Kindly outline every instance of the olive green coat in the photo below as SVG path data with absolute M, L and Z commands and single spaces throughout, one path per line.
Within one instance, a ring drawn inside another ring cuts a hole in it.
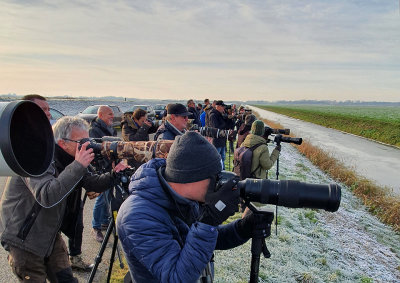
M 253 152 L 251 172 L 254 172 L 255 177 L 258 178 L 263 179 L 267 178 L 266 170 L 269 170 L 277 160 L 279 155 L 279 151 L 275 149 L 272 152 L 270 156 L 268 148 L 267 142 L 263 137 L 252 134 L 248 134 L 241 146 L 249 147 L 249 148 L 257 144 L 262 143 L 262 145 L 258 146 Z

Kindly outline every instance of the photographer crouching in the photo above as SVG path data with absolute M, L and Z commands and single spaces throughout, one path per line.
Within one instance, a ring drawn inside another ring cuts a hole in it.
M 73 276 L 66 246 L 60 234 L 60 230 L 71 239 L 75 239 L 75 233 L 80 233 L 79 227 L 84 228 L 78 223 L 82 221 L 81 206 L 81 191 L 82 187 L 94 194 L 94 192 L 101 192 L 109 188 L 112 181 L 112 172 L 101 175 L 90 174 L 87 169 L 94 157 L 93 149 L 87 149 L 89 141 L 79 147 L 80 140 L 88 137 L 88 123 L 81 118 L 64 116 L 53 125 L 55 143 L 54 161 L 44 176 L 27 178 L 21 177 L 12 177 L 6 186 L 0 204 L 1 211 L 0 218 L 1 243 L 9 253 L 8 259 L 13 272 L 21 282 L 45 282 L 46 278 L 51 282 L 78 282 Z M 126 168 L 125 164 L 118 164 L 114 169 L 115 173 Z M 77 245 L 80 249 L 80 243 L 73 243 Z
M 220 225 L 238 210 L 239 198 L 239 190 L 235 189 L 237 178 L 231 178 L 217 191 L 218 175 L 221 171 L 221 158 L 215 147 L 198 133 L 189 131 L 181 136 L 177 136 L 169 152 L 167 159 L 153 159 L 143 165 L 135 172 L 129 185 L 130 195 L 120 208 L 117 219 L 118 232 L 129 266 L 130 272 L 133 282 L 210 282 L 213 275 L 213 267 L 211 263 L 214 249 L 230 249 L 242 244 L 252 237 L 254 233 L 262 233 L 267 229 L 262 225 L 255 227 L 254 215 L 250 214 L 244 218 L 225 225 Z

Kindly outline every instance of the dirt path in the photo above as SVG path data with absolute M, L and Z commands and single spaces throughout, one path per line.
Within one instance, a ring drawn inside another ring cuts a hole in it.
M 330 153 L 337 159 L 341 161 L 362 176 L 364 176 L 380 185 L 389 187 L 393 193 L 400 196 L 400 179 L 399 175 L 400 169 L 400 150 L 394 147 L 375 142 L 370 140 L 346 133 L 289 117 L 279 114 L 254 107 L 250 107 L 255 111 L 263 118 L 279 123 L 286 128 L 290 128 L 291 132 L 297 137 L 301 137 L 315 146 L 317 146 Z

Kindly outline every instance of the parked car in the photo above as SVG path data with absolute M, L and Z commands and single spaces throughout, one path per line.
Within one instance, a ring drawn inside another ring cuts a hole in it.
M 53 108 L 50 108 L 49 111 L 51 115 L 51 117 L 50 121 L 51 125 L 53 124 L 59 119 L 64 116 L 66 116 L 63 113 Z
M 155 118 L 161 120 L 163 118 L 165 109 L 166 109 L 166 105 L 160 104 L 158 104 L 154 106 L 155 114 Z
M 78 116 L 84 119 L 88 122 L 90 123 L 92 120 L 96 118 L 98 109 L 101 105 L 91 105 L 93 106 L 89 106 L 77 115 Z M 118 106 L 114 105 L 108 105 L 113 111 L 114 115 L 113 126 L 115 127 L 120 125 L 122 119 L 123 113 Z
M 133 112 L 137 109 L 139 108 L 144 110 L 147 111 L 147 117 L 152 120 L 156 119 L 155 118 L 155 111 L 152 106 L 148 105 L 134 105 L 126 111 L 124 112 Z

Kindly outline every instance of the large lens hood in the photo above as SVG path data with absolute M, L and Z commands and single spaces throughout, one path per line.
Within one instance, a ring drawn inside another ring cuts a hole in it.
M 43 175 L 47 170 L 53 160 L 54 146 L 54 139 L 52 129 L 50 123 L 42 109 L 34 103 L 29 101 L 14 101 L 12 102 L 0 102 L 0 176 L 10 176 L 37 177 Z

